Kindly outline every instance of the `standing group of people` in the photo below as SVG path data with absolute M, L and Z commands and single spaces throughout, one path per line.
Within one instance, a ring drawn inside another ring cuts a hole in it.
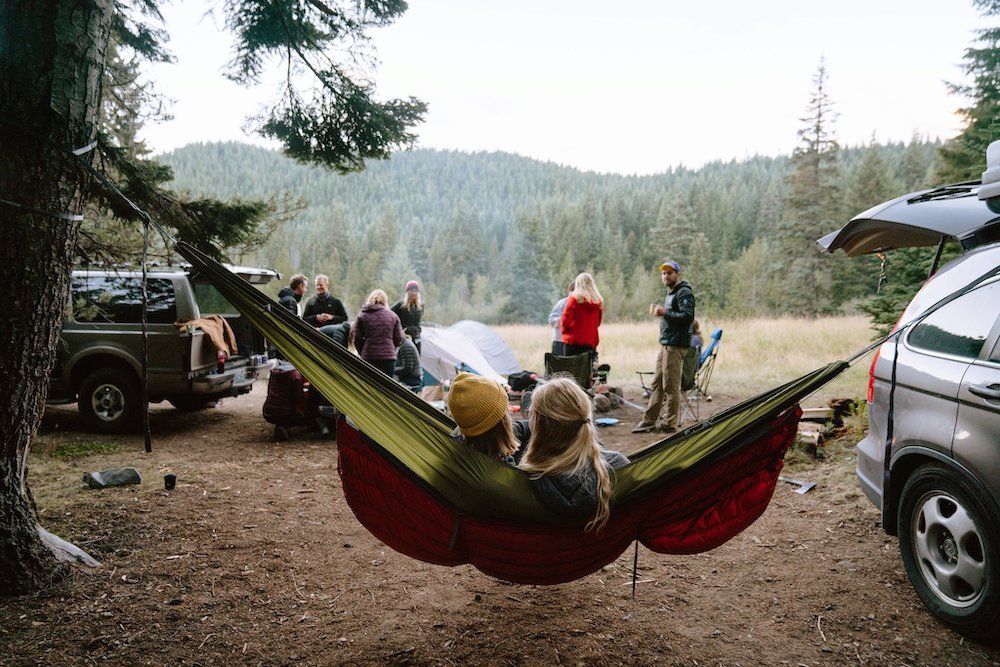
M 297 274 L 278 293 L 279 302 L 302 319 L 345 346 L 353 343 L 360 356 L 390 377 L 398 376 L 410 389 L 418 389 L 423 381 L 419 357 L 421 322 L 424 306 L 418 281 L 406 282 L 403 297 L 390 307 L 386 291 L 376 288 L 368 296 L 352 326 L 342 301 L 330 292 L 329 276 L 322 274 L 316 275 L 314 283 L 316 294 L 301 305 L 302 299 L 307 291 L 308 279 L 303 274 Z
M 668 260 L 660 264 L 661 282 L 668 292 L 662 305 L 651 305 L 649 313 L 659 318 L 659 347 L 649 400 L 645 413 L 632 432 L 647 432 L 656 429 L 666 433 L 673 433 L 680 427 L 681 407 L 681 385 L 684 360 L 691 345 L 700 345 L 700 335 L 695 318 L 695 297 L 690 284 L 681 278 L 681 269 L 678 261 Z M 595 359 L 599 342 L 598 330 L 603 317 L 603 299 L 590 273 L 583 272 L 567 288 L 567 296 L 557 302 L 547 318 L 553 329 L 552 354 L 570 356 L 589 351 Z M 661 425 L 657 423 L 664 404 L 668 407 Z

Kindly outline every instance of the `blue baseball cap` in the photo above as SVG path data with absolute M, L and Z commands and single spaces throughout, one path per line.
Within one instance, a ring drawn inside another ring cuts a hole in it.
M 664 262 L 659 266 L 659 270 L 663 271 L 668 267 L 672 268 L 675 272 L 680 273 L 680 267 L 677 261 L 669 260 Z

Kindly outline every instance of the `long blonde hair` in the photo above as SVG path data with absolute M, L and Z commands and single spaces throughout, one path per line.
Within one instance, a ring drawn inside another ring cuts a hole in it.
M 603 298 L 597 288 L 592 275 L 586 272 L 578 274 L 575 280 L 572 295 L 578 303 L 585 302 L 596 304 L 603 305 Z
M 530 411 L 531 436 L 523 458 L 518 467 L 538 477 L 548 474 L 572 474 L 586 467 L 593 467 L 597 480 L 596 514 L 584 529 L 602 529 L 609 517 L 612 491 L 609 473 L 601 455 L 593 423 L 590 399 L 573 379 L 566 377 L 555 377 L 537 388 L 533 393 Z
M 409 290 L 404 292 L 402 299 L 401 299 L 403 308 L 411 310 L 420 310 L 423 306 L 421 295 L 419 291 Z

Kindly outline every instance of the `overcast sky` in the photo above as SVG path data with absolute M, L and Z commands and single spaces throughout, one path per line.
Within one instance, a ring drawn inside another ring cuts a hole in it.
M 430 105 L 425 124 L 418 127 L 419 147 L 510 152 L 592 171 L 649 174 L 680 165 L 698 167 L 709 161 L 791 153 L 820 60 L 826 59 L 828 90 L 838 112 L 837 135 L 842 145 L 909 140 L 915 133 L 928 138 L 950 138 L 962 127 L 954 112 L 964 100 L 948 93 L 945 81 L 963 82 L 960 63 L 982 20 L 967 0 L 776 0 L 695 2 L 666 0 L 411 0 L 409 10 L 393 25 L 374 34 L 381 64 L 377 73 L 380 98 L 416 96 Z M 260 142 L 242 131 L 244 117 L 257 111 L 274 89 L 268 84 L 247 92 L 221 77 L 230 42 L 205 11 L 211 5 L 195 0 L 184 0 L 164 10 L 177 64 L 153 68 L 148 74 L 173 101 L 174 121 L 147 128 L 143 136 L 153 150 L 164 151 L 198 141 L 238 140 Z

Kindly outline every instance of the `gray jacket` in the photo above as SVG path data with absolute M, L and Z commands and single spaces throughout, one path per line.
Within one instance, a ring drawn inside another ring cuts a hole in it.
M 664 314 L 660 321 L 660 329 L 659 344 L 664 345 L 686 348 L 690 347 L 690 328 L 695 318 L 695 299 L 692 288 L 688 282 L 682 280 L 676 286 L 674 290 L 667 295 L 664 304 Z
M 591 517 L 597 509 L 597 477 L 593 467 L 587 466 L 571 474 L 544 475 L 530 480 L 531 487 L 537 499 L 555 513 L 568 517 Z M 619 468 L 629 463 L 629 459 L 619 452 L 602 449 L 601 454 L 604 463 L 611 469 Z

